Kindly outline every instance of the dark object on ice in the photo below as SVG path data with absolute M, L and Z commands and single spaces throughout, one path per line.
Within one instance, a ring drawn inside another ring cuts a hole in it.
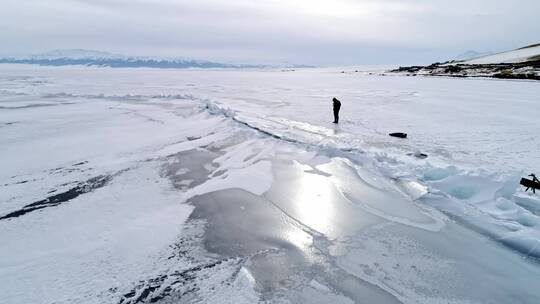
M 92 178 L 84 182 L 80 182 L 74 187 L 64 192 L 53 195 L 39 201 L 34 202 L 25 206 L 21 209 L 12 212 L 0 217 L 0 220 L 3 220 L 21 216 L 34 211 L 50 207 L 53 207 L 76 198 L 81 195 L 88 193 L 105 186 L 112 180 L 113 176 L 111 175 L 101 175 Z
M 528 175 L 532 177 L 532 180 L 524 178 L 521 179 L 520 184 L 526 187 L 527 187 L 525 191 L 528 191 L 531 187 L 534 194 L 536 189 L 540 190 L 540 181 L 535 175 L 535 174 Z
M 417 158 L 424 159 L 428 157 L 428 155 L 424 153 L 418 152 L 413 154 L 415 155 L 414 156 Z
M 336 123 L 336 125 L 339 121 L 339 113 L 341 105 L 341 103 L 338 99 L 334 97 L 333 100 L 333 109 L 334 119 L 333 123 Z
M 413 153 L 408 153 L 405 155 L 412 156 L 413 156 L 420 159 L 424 159 L 428 157 L 428 155 L 424 153 L 418 151 Z
M 396 132 L 394 133 L 390 133 L 389 136 L 401 138 L 407 138 L 407 134 L 405 133 L 400 132 Z

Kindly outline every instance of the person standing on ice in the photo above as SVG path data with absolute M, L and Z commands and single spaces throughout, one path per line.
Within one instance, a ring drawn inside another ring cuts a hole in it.
M 341 103 L 338 99 L 334 97 L 333 100 L 333 109 L 334 119 L 333 123 L 337 124 L 339 121 L 339 113 L 341 105 Z

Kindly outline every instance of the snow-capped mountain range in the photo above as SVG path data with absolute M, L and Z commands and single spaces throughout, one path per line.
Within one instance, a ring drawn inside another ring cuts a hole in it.
M 39 54 L 30 55 L 29 58 L 36 59 L 60 59 L 64 58 L 77 59 L 90 59 L 94 60 L 113 59 L 123 59 L 130 58 L 123 55 L 115 54 L 107 52 L 94 50 L 80 49 L 59 49 Z
M 128 56 L 101 51 L 81 49 L 61 49 L 44 53 L 18 57 L 10 57 L 0 58 L 0 63 L 36 64 L 41 65 L 55 66 L 78 65 L 108 67 L 139 67 L 162 68 L 260 68 L 275 67 L 261 64 L 234 64 L 182 58 L 144 57 Z M 297 68 L 298 67 L 309 67 L 304 65 L 292 65 L 287 67 Z

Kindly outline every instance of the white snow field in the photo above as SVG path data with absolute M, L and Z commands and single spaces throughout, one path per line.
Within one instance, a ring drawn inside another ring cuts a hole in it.
M 525 192 L 518 184 L 521 177 L 540 170 L 540 83 L 489 79 L 432 78 L 371 76 L 366 73 L 342 73 L 338 69 L 274 70 L 186 70 L 124 69 L 81 67 L 42 67 L 0 64 L 0 294 L 0 303 L 441 303 L 540 303 L 540 193 Z M 331 97 L 342 100 L 340 125 L 332 124 Z M 387 136 L 389 132 L 408 132 L 407 140 Z

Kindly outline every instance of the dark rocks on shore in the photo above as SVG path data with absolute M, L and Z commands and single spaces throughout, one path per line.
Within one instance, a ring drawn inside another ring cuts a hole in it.
M 507 73 L 501 72 L 503 73 L 498 73 L 493 75 L 492 77 L 494 78 L 507 79 L 523 79 L 536 80 L 540 80 L 540 75 L 538 75 L 531 73 Z
M 516 63 L 479 64 L 468 64 L 451 61 L 442 63 L 436 63 L 426 66 L 408 66 L 402 67 L 389 71 L 391 73 L 401 73 L 410 76 L 415 76 L 419 75 L 428 76 L 470 77 L 489 77 L 503 79 L 517 79 L 540 80 L 540 59 L 531 61 Z

